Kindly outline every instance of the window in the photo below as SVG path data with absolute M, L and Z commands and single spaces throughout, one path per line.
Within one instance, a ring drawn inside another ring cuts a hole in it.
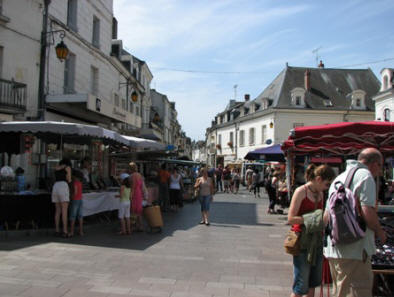
M 222 134 L 218 135 L 218 144 L 221 145 L 222 143 L 222 135 L 220 135 Z
M 290 93 L 291 93 L 291 105 L 293 106 L 302 107 L 304 106 L 305 90 L 305 89 L 299 87 L 295 87 L 297 88 L 292 89 Z
M 77 31 L 77 0 L 68 0 L 67 13 L 67 26 L 74 31 Z
M 138 105 L 136 105 L 135 108 L 135 114 L 138 116 L 140 116 L 140 109 Z
M 230 132 L 229 138 L 229 142 L 233 143 L 233 132 Z
M 249 145 L 254 145 L 255 141 L 255 128 L 250 128 L 249 131 Z
M 90 85 L 90 92 L 95 95 L 98 96 L 99 90 L 98 91 L 99 85 L 99 71 L 97 67 L 91 66 L 91 70 Z
M 389 108 L 385 108 L 383 114 L 384 112 L 384 121 L 390 121 L 390 110 Z
M 3 60 L 3 47 L 0 46 L 0 79 L 2 76 Z
M 100 20 L 95 16 L 93 16 L 93 29 L 92 44 L 97 48 L 99 48 L 100 36 Z
M 115 93 L 114 96 L 114 105 L 118 107 L 119 107 L 119 95 Z
M 293 123 L 293 128 L 299 127 L 303 127 L 304 125 L 304 123 Z
M 267 126 L 265 125 L 262 126 L 261 142 L 263 144 L 264 144 L 267 138 Z
M 365 98 L 366 92 L 362 90 L 358 89 L 358 90 L 353 91 L 351 97 L 351 102 L 352 108 L 357 109 L 363 109 L 365 106 Z
M 70 53 L 68 57 L 65 62 L 64 75 L 64 93 L 66 94 L 70 94 L 75 93 L 75 87 L 74 89 L 75 81 L 75 63 L 76 57 L 75 55 Z
M 245 135 L 244 130 L 240 130 L 239 134 L 240 133 L 239 137 L 240 139 L 240 146 L 244 146 L 245 142 L 244 135 L 244 133 Z

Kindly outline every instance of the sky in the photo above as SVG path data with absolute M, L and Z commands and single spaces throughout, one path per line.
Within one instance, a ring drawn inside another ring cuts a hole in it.
M 394 68 L 394 0 L 332 0 L 328 1 L 304 0 L 118 0 L 114 0 L 114 17 L 118 20 L 118 38 L 123 40 L 123 47 L 133 55 L 146 62 L 154 77 L 151 83 L 151 88 L 167 96 L 175 105 L 182 130 L 193 140 L 205 140 L 205 133 L 217 113 L 222 112 L 231 99 L 244 100 L 244 94 L 250 94 L 251 99 L 256 98 L 288 64 L 297 67 L 316 67 L 316 61 L 322 60 L 326 68 L 372 69 L 379 80 L 381 70 L 387 67 Z

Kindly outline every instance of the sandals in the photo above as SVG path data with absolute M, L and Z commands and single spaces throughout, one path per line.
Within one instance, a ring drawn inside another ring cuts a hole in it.
M 70 238 L 74 235 L 68 234 L 70 233 L 63 232 L 61 235 L 62 238 Z

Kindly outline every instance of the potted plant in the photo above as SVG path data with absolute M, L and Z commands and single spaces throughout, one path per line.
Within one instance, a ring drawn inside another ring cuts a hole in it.
M 232 149 L 233 147 L 233 143 L 234 142 L 230 141 L 226 144 Z
M 216 147 L 218 150 L 221 150 L 221 145 L 219 144 L 217 144 Z

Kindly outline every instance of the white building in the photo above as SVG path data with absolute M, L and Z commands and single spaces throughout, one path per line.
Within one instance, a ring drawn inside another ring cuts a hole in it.
M 17 1 L 0 1 L 0 121 L 9 121 L 23 119 L 37 116 L 37 104 L 39 77 L 40 35 L 42 24 L 42 5 L 39 1 L 23 0 Z
M 53 0 L 49 6 L 49 12 L 48 31 L 64 30 L 66 34 L 64 41 L 70 52 L 68 57 L 64 63 L 60 63 L 55 54 L 53 45 L 49 47 L 47 56 L 46 93 L 45 120 L 81 122 L 101 125 L 111 129 L 123 128 L 128 125 L 135 129 L 141 128 L 142 121 L 141 110 L 142 96 L 137 96 L 136 103 L 131 99 L 129 87 L 133 85 L 138 88 L 136 80 L 122 62 L 119 56 L 113 53 L 112 41 L 114 33 L 113 27 L 114 23 L 112 0 L 95 1 L 59 0 Z M 55 39 L 59 37 L 55 33 Z
M 372 98 L 375 102 L 375 119 L 383 121 L 394 121 L 394 69 L 390 68 L 384 68 L 381 72 L 381 88 L 379 93 Z
M 380 87 L 379 82 L 370 69 L 336 69 L 293 67 L 287 66 L 258 97 L 253 100 L 249 100 L 249 96 L 245 96 L 245 102 L 230 101 L 225 110 L 217 115 L 206 135 L 208 162 L 211 166 L 215 166 L 219 163 L 226 164 L 241 161 L 249 151 L 259 148 L 281 143 L 288 138 L 290 130 L 298 126 L 317 125 L 347 121 L 351 122 L 373 120 L 375 107 L 372 98 L 378 92 Z

